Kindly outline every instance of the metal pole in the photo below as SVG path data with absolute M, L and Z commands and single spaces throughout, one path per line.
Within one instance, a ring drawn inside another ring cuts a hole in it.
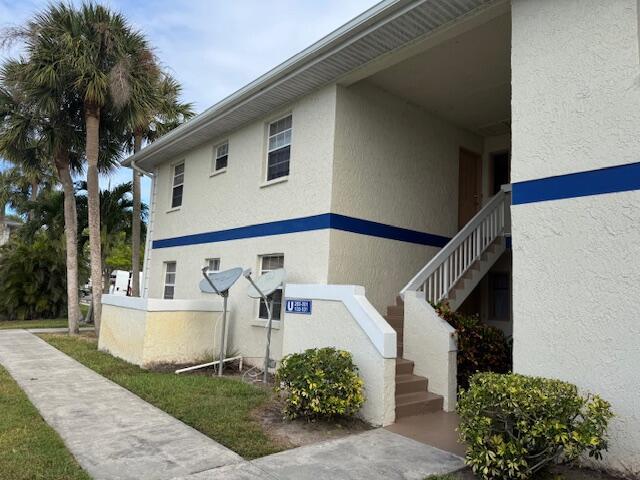
M 268 372 L 270 360 L 270 346 L 272 326 L 273 300 L 273 296 L 268 303 L 265 297 L 265 302 L 268 312 L 267 341 L 266 348 L 264 369 L 263 376 L 263 383 L 267 384 L 268 380 Z
M 218 370 L 218 376 L 222 376 L 224 366 L 225 352 L 225 342 L 226 324 L 227 306 L 228 292 L 223 292 L 223 317 L 222 321 L 221 342 L 219 361 Z

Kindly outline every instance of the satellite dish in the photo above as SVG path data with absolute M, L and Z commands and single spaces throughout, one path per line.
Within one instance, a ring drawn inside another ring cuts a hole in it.
M 234 268 L 232 269 L 220 272 L 211 272 L 206 274 L 211 284 L 204 278 L 200 280 L 199 287 L 203 293 L 216 293 L 218 294 L 227 291 L 237 280 L 243 273 L 243 268 Z
M 285 269 L 281 268 L 265 273 L 249 285 L 247 292 L 248 297 L 259 299 L 271 294 L 283 284 L 286 276 Z

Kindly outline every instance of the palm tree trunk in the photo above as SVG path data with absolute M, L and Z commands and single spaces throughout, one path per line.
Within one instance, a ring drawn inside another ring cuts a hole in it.
M 96 335 L 100 335 L 102 282 L 102 266 L 100 224 L 100 198 L 98 164 L 99 144 L 100 106 L 86 105 L 85 110 L 86 142 L 85 149 L 88 164 L 87 173 L 88 213 L 91 272 L 92 293 L 93 315 Z
M 67 292 L 67 307 L 68 313 L 69 333 L 74 335 L 79 333 L 79 324 L 80 316 L 79 301 L 78 268 L 77 219 L 77 214 L 75 193 L 69 167 L 68 159 L 63 155 L 59 155 L 55 162 L 58 175 L 63 187 L 64 193 L 64 212 L 66 247 Z
M 110 287 L 111 269 L 108 269 L 106 267 L 103 273 L 103 288 L 102 293 L 107 294 L 109 294 Z
M 132 168 L 133 174 L 132 190 L 133 202 L 131 239 L 132 243 L 132 267 L 131 296 L 136 297 L 140 297 L 140 257 L 141 235 L 141 176 L 139 172 Z M 142 141 L 142 132 L 136 131 L 134 137 L 134 154 L 140 150 Z
M 4 202 L 0 202 L 0 245 L 2 245 L 2 242 L 4 238 L 6 226 L 5 224 L 6 214 L 6 203 Z
M 31 182 L 30 197 L 30 201 L 32 202 L 36 202 L 37 200 L 38 192 L 39 188 L 39 184 L 37 180 L 32 180 Z M 28 216 L 29 220 L 32 220 L 34 215 L 34 208 L 36 207 L 32 207 L 29 212 Z

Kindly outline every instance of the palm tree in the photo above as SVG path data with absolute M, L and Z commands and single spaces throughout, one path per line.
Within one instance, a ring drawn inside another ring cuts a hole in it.
M 96 329 L 99 333 L 101 313 L 101 302 L 102 262 L 100 235 L 100 211 L 99 168 L 101 123 L 109 114 L 117 124 L 116 112 L 131 104 L 133 111 L 147 111 L 151 108 L 148 103 L 159 73 L 155 58 L 144 36 L 129 25 L 123 16 L 102 6 L 86 2 L 78 10 L 66 4 L 51 5 L 33 19 L 20 33 L 25 41 L 26 52 L 30 58 L 27 81 L 32 86 L 35 96 L 37 90 L 42 90 L 41 105 L 50 111 L 64 107 L 57 98 L 47 97 L 46 92 L 68 90 L 71 98 L 78 99 L 81 105 L 85 143 L 84 152 L 87 162 L 87 182 L 93 312 Z
M 102 224 L 101 235 L 103 262 L 103 275 L 104 281 L 103 285 L 104 293 L 108 293 L 110 276 L 112 269 L 106 260 L 113 252 L 113 250 L 122 244 L 123 236 L 125 241 L 129 239 L 131 228 L 135 214 L 133 211 L 133 201 L 131 197 L 132 189 L 132 183 L 128 182 L 119 185 L 109 190 L 103 190 L 101 193 L 101 218 Z M 140 204 L 141 212 L 146 212 L 146 205 Z M 138 217 L 139 225 L 141 220 L 139 212 Z
M 129 126 L 130 130 L 128 143 L 129 149 L 135 154 L 141 149 L 143 142 L 150 143 L 194 116 L 193 104 L 181 102 L 180 97 L 182 87 L 176 79 L 164 71 L 156 86 L 156 90 L 149 102 L 151 109 L 145 112 L 132 111 L 133 105 L 128 110 Z M 132 264 L 132 281 L 131 296 L 140 296 L 139 276 L 140 272 L 141 230 L 141 206 L 140 183 L 142 174 L 134 168 L 132 170 L 133 220 L 131 232 Z
M 28 74 L 31 67 L 28 62 L 9 61 L 4 64 L 0 73 L 2 84 L 0 88 L 0 153 L 14 162 L 20 164 L 29 160 L 31 167 L 46 159 L 63 187 L 66 250 L 67 295 L 69 330 L 71 334 L 79 333 L 80 312 L 79 307 L 77 224 L 77 211 L 72 173 L 80 170 L 80 155 L 78 154 L 81 126 L 78 121 L 80 104 L 62 88 L 44 88 L 38 83 L 29 82 Z M 61 104 L 67 108 L 55 108 Z

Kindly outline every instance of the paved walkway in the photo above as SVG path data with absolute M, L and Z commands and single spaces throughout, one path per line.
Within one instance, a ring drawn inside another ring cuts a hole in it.
M 166 480 L 170 479 L 193 480 L 309 480 L 334 479 L 357 480 L 421 480 L 429 475 L 454 471 L 462 467 L 462 460 L 457 456 L 383 429 L 372 430 L 361 434 L 290 450 L 249 462 L 243 460 L 235 453 L 144 401 L 135 395 L 92 371 L 25 330 L 0 330 L 0 362 L 24 390 L 45 419 L 61 436 L 67 446 L 85 470 L 95 479 L 124 480 Z
M 159 480 L 172 478 L 243 461 L 237 454 L 146 402 L 130 392 L 82 365 L 27 331 L 21 330 L 0 330 L 0 362 L 23 389 L 44 418 L 58 433 L 81 465 L 94 479 L 117 480 L 140 479 Z
M 360 434 L 298 448 L 278 453 L 249 462 L 211 470 L 194 475 L 181 477 L 175 480 L 321 480 L 325 479 L 338 480 L 422 480 L 429 475 L 449 473 L 463 467 L 462 459 L 449 452 L 438 449 L 383 429 L 377 429 Z

